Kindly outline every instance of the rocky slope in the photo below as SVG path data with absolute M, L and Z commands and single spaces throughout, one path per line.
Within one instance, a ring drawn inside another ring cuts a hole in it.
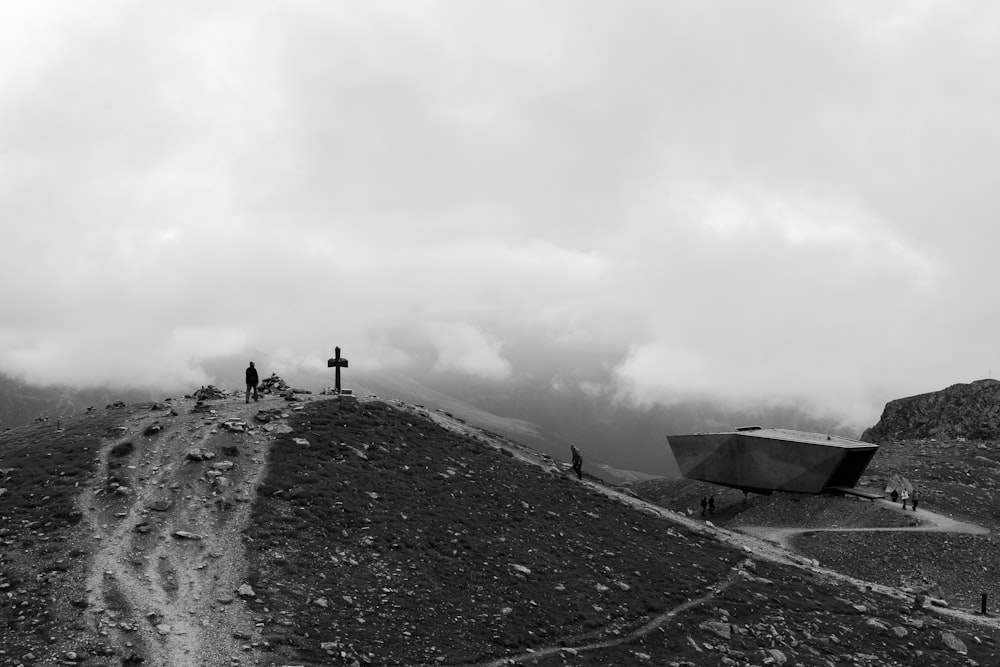
M 657 507 L 589 478 L 577 481 L 564 464 L 451 416 L 394 402 L 271 395 L 254 405 L 224 393 L 219 398 L 121 406 L 54 423 L 32 424 L 0 435 L 0 664 L 19 665 L 566 665 L 992 665 L 1000 661 L 998 624 L 969 615 L 945 615 L 901 591 L 837 575 L 780 548 Z
M 939 439 L 1000 440 L 1000 380 L 984 379 L 966 384 L 956 384 L 942 390 L 899 399 L 887 403 L 878 423 L 864 432 L 860 439 L 878 444 L 891 440 L 918 439 Z

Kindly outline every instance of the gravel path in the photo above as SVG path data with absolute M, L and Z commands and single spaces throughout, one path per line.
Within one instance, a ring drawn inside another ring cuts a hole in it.
M 762 526 L 738 526 L 735 530 L 769 541 L 775 542 L 787 549 L 792 550 L 791 539 L 797 535 L 819 532 L 934 532 L 979 535 L 989 534 L 989 530 L 979 525 L 961 521 L 933 512 L 925 510 L 907 511 L 898 504 L 885 500 L 875 500 L 882 506 L 915 518 L 920 522 L 915 526 L 881 527 L 813 527 L 805 528 Z
M 265 472 L 270 434 L 252 423 L 252 415 L 262 407 L 284 406 L 276 400 L 247 404 L 240 397 L 207 402 L 211 412 L 194 412 L 195 400 L 175 400 L 163 408 L 130 416 L 120 436 L 106 441 L 99 454 L 99 471 L 92 486 L 82 489 L 78 504 L 93 538 L 101 541 L 88 575 L 89 624 L 148 664 L 187 667 L 229 663 L 233 656 L 249 657 L 246 650 L 254 636 L 254 622 L 236 594 L 245 572 L 245 553 L 240 533 L 248 520 L 255 487 Z M 186 455 L 196 448 L 216 455 L 212 460 L 192 460 Z M 235 424 L 236 431 L 229 430 L 225 423 Z

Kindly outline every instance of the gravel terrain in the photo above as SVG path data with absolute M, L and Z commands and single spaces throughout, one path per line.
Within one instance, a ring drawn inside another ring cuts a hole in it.
M 19 665 L 574 665 L 992 665 L 1000 663 L 1000 627 L 994 620 L 936 606 L 891 582 L 877 583 L 874 565 L 851 571 L 867 555 L 858 551 L 840 574 L 821 558 L 718 525 L 749 519 L 775 529 L 796 520 L 813 530 L 827 524 L 907 528 L 912 518 L 874 503 L 839 499 L 766 499 L 787 516 L 767 515 L 762 499 L 716 491 L 717 514 L 702 519 L 696 508 L 702 489 L 674 483 L 633 489 L 607 487 L 591 477 L 578 482 L 567 465 L 439 412 L 391 401 L 327 399 L 305 395 L 267 396 L 257 405 L 224 393 L 212 400 L 183 399 L 99 410 L 58 424 L 37 423 L 0 436 L 0 664 Z M 661 507 L 670 496 L 684 502 L 675 509 Z M 652 488 L 659 504 L 638 498 Z

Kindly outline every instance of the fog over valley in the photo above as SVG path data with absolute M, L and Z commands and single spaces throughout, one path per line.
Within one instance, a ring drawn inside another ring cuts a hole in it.
M 577 441 L 611 466 L 652 471 L 668 470 L 667 433 L 741 426 L 748 420 L 855 436 L 876 422 L 886 401 L 991 376 L 997 357 L 995 166 L 1000 160 L 1000 76 L 1000 8 L 980 3 L 623 2 L 375 2 L 349 6 L 316 1 L 137 5 L 113 0 L 78 3 L 44 0 L 0 7 L 0 373 L 18 385 L 179 396 L 207 383 L 239 389 L 246 361 L 314 390 L 333 383 L 326 361 L 338 345 L 350 362 L 344 386 L 410 381 L 500 417 L 533 421 L 560 443 Z

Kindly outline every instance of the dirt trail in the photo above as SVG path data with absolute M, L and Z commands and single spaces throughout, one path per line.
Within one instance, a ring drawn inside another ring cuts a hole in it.
M 143 659 L 146 665 L 195 667 L 210 664 L 251 663 L 256 659 L 249 645 L 256 640 L 254 623 L 237 592 L 243 581 L 246 561 L 241 533 L 249 518 L 255 488 L 266 469 L 269 442 L 274 432 L 289 428 L 282 423 L 255 424 L 252 417 L 261 409 L 287 410 L 287 404 L 281 399 L 266 399 L 247 405 L 241 396 L 204 402 L 212 412 L 196 412 L 194 399 L 173 400 L 162 408 L 131 414 L 119 436 L 105 442 L 99 454 L 98 473 L 92 486 L 83 490 L 78 503 L 93 537 L 101 540 L 88 575 L 89 623 L 121 648 L 123 654 Z M 196 448 L 215 456 L 207 460 L 193 460 L 189 453 Z M 157 423 L 163 429 L 151 433 Z
M 779 544 L 783 547 L 792 550 L 791 539 L 797 535 L 818 532 L 935 532 L 980 535 L 989 534 L 989 530 L 976 524 L 965 522 L 933 512 L 925 510 L 911 511 L 903 510 L 899 504 L 884 500 L 875 500 L 883 506 L 916 519 L 921 523 L 914 526 L 884 527 L 813 527 L 803 528 L 760 526 L 740 526 L 733 529 Z
M 704 595 L 689 600 L 667 611 L 653 617 L 640 627 L 624 636 L 615 639 L 572 646 L 565 644 L 537 649 L 517 655 L 509 656 L 478 665 L 478 667 L 501 667 L 520 663 L 531 664 L 542 658 L 554 655 L 563 656 L 575 656 L 581 653 L 603 649 L 630 643 L 659 629 L 670 620 L 694 607 L 707 603 L 720 596 L 742 578 L 755 579 L 755 575 L 750 570 L 749 561 L 743 561 L 736 565 L 725 578 L 709 588 Z

